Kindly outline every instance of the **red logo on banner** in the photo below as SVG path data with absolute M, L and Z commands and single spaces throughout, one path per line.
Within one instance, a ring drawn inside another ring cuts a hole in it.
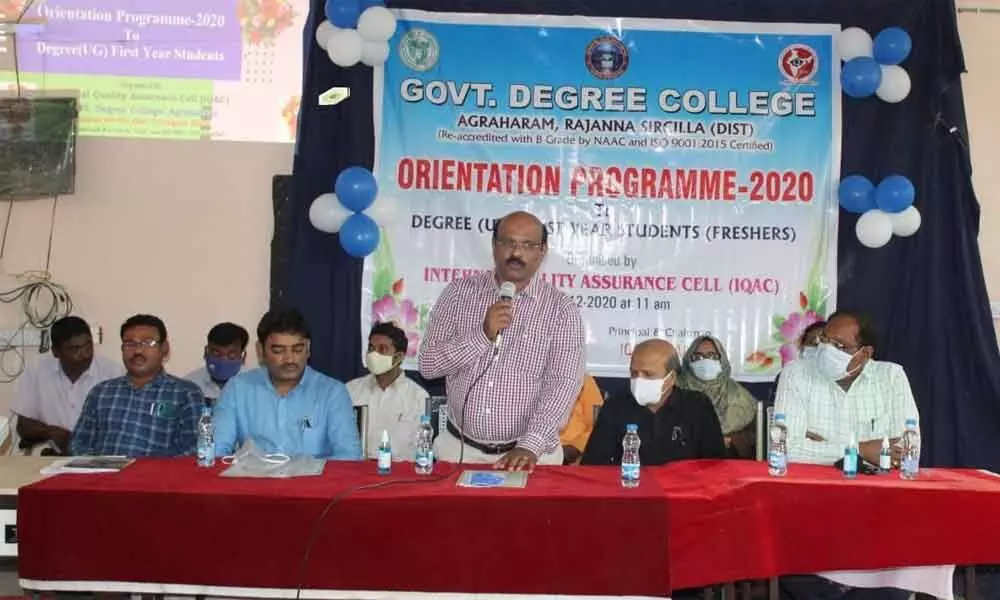
M 817 73 L 819 60 L 815 51 L 808 46 L 800 44 L 794 44 L 787 47 L 779 54 L 778 67 L 783 77 L 790 83 L 804 83 L 810 81 Z

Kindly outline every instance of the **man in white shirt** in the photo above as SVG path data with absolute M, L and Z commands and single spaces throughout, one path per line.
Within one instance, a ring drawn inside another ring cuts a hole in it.
M 883 438 L 889 438 L 893 454 L 893 468 L 899 468 L 899 450 L 896 444 L 908 418 L 918 418 L 917 408 L 904 370 L 899 364 L 873 360 L 876 344 L 873 326 L 863 315 L 847 311 L 837 311 L 827 319 L 815 356 L 807 360 L 796 360 L 783 370 L 778 386 L 775 411 L 785 415 L 788 432 L 788 461 L 832 465 L 843 457 L 845 448 L 852 440 L 859 443 L 859 454 L 866 461 L 877 466 Z M 910 591 L 889 588 L 869 589 L 851 588 L 820 577 L 803 575 L 780 578 L 782 596 L 795 600 L 907 600 Z
M 82 318 L 71 316 L 57 320 L 50 328 L 52 355 L 42 355 L 21 375 L 12 410 L 18 415 L 17 428 L 21 448 L 25 449 L 44 444 L 50 444 L 55 452 L 67 454 L 71 435 L 89 392 L 97 383 L 123 375 L 124 371 L 122 364 L 94 354 L 93 341 L 90 327 Z
M 415 455 L 416 434 L 420 423 L 420 416 L 425 415 L 427 392 L 403 373 L 401 366 L 408 348 L 408 340 L 404 331 L 392 323 L 377 323 L 370 332 L 366 365 L 370 374 L 351 381 L 346 385 L 354 406 L 367 406 L 368 417 L 365 454 L 366 458 L 376 458 L 383 430 L 389 431 L 394 459 L 412 461 Z
M 845 448 L 852 440 L 858 443 L 861 458 L 877 466 L 883 438 L 888 438 L 893 455 L 893 466 L 898 468 L 899 450 L 896 444 L 904 429 L 906 418 L 918 418 L 918 411 L 904 370 L 899 364 L 874 360 L 875 346 L 873 328 L 866 318 L 853 312 L 837 311 L 828 320 L 821 338 L 818 352 L 813 360 L 796 361 L 783 370 L 777 393 L 775 413 L 784 413 L 788 430 L 788 458 L 790 462 L 833 464 L 843 457 Z
M 211 405 L 220 397 L 222 388 L 226 382 L 240 373 L 245 363 L 246 351 L 249 341 L 249 334 L 246 329 L 234 323 L 224 322 L 216 325 L 209 331 L 204 352 L 204 366 L 188 374 L 184 378 L 198 385 L 201 389 L 207 403 Z

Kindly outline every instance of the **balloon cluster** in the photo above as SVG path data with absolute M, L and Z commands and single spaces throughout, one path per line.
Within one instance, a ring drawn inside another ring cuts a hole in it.
M 900 27 L 889 27 L 878 33 L 874 40 L 863 28 L 851 27 L 842 31 L 837 40 L 837 49 L 844 63 L 841 73 L 842 90 L 849 96 L 856 98 L 865 98 L 874 94 L 887 103 L 898 103 L 907 97 L 911 88 L 910 78 L 906 70 L 899 66 L 909 55 L 912 48 L 911 37 Z
M 382 65 L 389 56 L 389 41 L 395 32 L 397 24 L 394 14 L 384 6 L 381 0 L 327 0 L 325 6 L 326 19 L 316 29 L 316 41 L 327 53 L 331 61 L 339 67 L 346 68 L 352 67 L 360 62 L 372 67 Z
M 380 238 L 379 228 L 375 220 L 363 211 L 370 210 L 378 194 L 376 179 L 370 171 L 362 167 L 352 166 L 344 170 L 337 176 L 334 188 L 335 192 L 322 194 L 314 200 L 309 209 L 309 218 L 312 225 L 320 231 L 327 233 L 339 233 L 340 244 L 346 253 L 356 258 L 362 258 L 370 254 L 377 248 Z
M 840 206 L 849 212 L 862 215 L 856 223 L 855 232 L 858 239 L 865 247 L 878 248 L 888 243 L 893 235 L 907 237 L 914 234 L 921 226 L 921 215 L 914 205 L 915 189 L 912 183 L 907 177 L 900 175 L 892 175 L 885 178 L 876 186 L 866 177 L 859 175 L 851 175 L 842 179 L 839 185 L 838 193 Z

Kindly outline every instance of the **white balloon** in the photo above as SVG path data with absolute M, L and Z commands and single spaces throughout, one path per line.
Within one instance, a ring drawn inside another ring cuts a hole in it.
M 891 238 L 893 233 L 893 226 L 891 218 L 889 214 L 878 209 L 873 209 L 866 212 L 858 219 L 855 229 L 858 240 L 865 246 L 871 248 L 879 248 L 887 244 Z
M 911 89 L 911 80 L 906 70 L 897 65 L 884 65 L 880 67 L 882 75 L 880 84 L 876 91 L 876 95 L 885 102 L 892 103 L 898 103 L 907 97 Z
M 309 221 L 318 230 L 327 233 L 337 233 L 345 222 L 352 214 L 339 200 L 334 193 L 325 193 L 316 198 L 310 206 L 309 211 Z
M 364 40 L 362 48 L 362 53 L 361 62 L 366 65 L 373 67 L 383 65 L 389 56 L 390 50 L 388 42 L 384 41 L 376 41 Z
M 376 222 L 381 227 L 385 227 L 391 225 L 396 217 L 395 202 L 386 196 L 379 195 L 371 206 L 364 212 Z
M 907 237 L 913 235 L 920 227 L 922 220 L 920 213 L 913 205 L 901 212 L 892 214 L 890 216 L 892 222 L 893 234 L 902 237 Z
M 328 48 L 328 43 L 330 35 L 338 29 L 327 20 L 321 22 L 316 31 L 316 43 L 325 50 Z
M 841 60 L 846 61 L 859 57 L 871 57 L 873 54 L 873 41 L 870 35 L 863 29 L 856 27 L 851 27 L 841 31 L 837 39 L 836 44 Z
M 366 40 L 373 41 L 387 41 L 392 38 L 397 26 L 396 18 L 390 10 L 382 6 L 372 6 L 365 10 L 360 16 L 357 28 L 362 37 Z
M 327 52 L 332 62 L 336 65 L 345 68 L 351 67 L 355 65 L 360 61 L 362 56 L 363 40 L 359 33 L 353 29 L 337 29 L 328 36 L 328 43 Z

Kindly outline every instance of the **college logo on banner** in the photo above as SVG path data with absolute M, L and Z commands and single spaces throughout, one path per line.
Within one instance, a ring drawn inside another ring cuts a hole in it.
M 492 268 L 490 237 L 498 218 L 519 208 L 537 214 L 549 230 L 549 251 L 540 276 L 566 293 L 578 305 L 586 323 L 588 372 L 597 375 L 625 375 L 633 345 L 651 336 L 671 339 L 681 350 L 699 335 L 709 334 L 723 341 L 737 378 L 768 379 L 796 355 L 796 342 L 803 329 L 834 309 L 836 280 L 837 183 L 840 157 L 839 64 L 833 54 L 836 25 L 722 23 L 635 19 L 436 13 L 400 9 L 393 56 L 375 73 L 376 175 L 380 189 L 382 244 L 365 262 L 362 320 L 365 331 L 375 321 L 396 321 L 411 339 L 407 366 L 412 368 L 432 305 L 449 282 Z

